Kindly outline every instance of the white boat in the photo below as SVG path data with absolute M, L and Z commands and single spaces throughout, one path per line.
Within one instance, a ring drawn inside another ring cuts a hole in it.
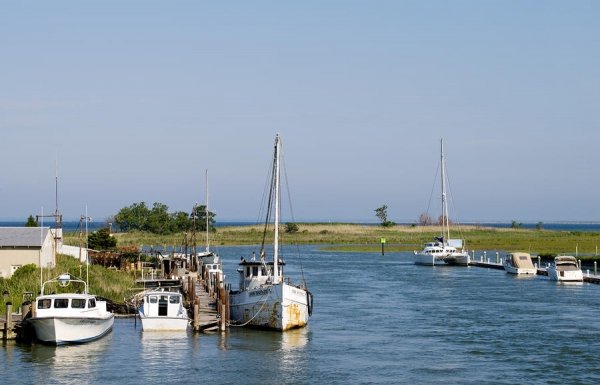
M 449 220 L 446 196 L 446 175 L 443 145 L 443 138 L 441 141 L 441 157 L 440 161 L 441 175 L 441 206 L 442 210 L 441 221 L 441 236 L 435 238 L 433 242 L 426 242 L 422 250 L 414 252 L 415 256 L 415 264 L 432 266 L 449 264 L 458 265 L 468 265 L 469 261 L 469 255 L 465 248 L 463 239 L 450 239 L 450 231 Z
M 506 255 L 503 260 L 503 266 L 506 272 L 511 274 L 524 275 L 537 275 L 537 269 L 534 265 L 532 261 L 531 257 L 529 253 L 519 252 L 514 252 Z
M 152 290 L 144 293 L 142 305 L 138 308 L 138 314 L 141 320 L 142 328 L 143 331 L 186 331 L 190 321 L 186 310 L 183 305 L 183 298 L 180 292 L 172 292 L 161 290 Z
M 557 256 L 554 260 L 554 264 L 550 265 L 547 270 L 549 278 L 553 280 L 567 282 L 583 282 L 583 274 L 581 270 L 575 257 L 571 256 Z
M 273 171 L 269 202 L 271 202 L 273 207 L 267 207 L 267 223 L 270 216 L 268 212 L 273 211 L 274 223 L 273 261 L 266 262 L 265 256 L 264 241 L 259 254 L 260 259 L 252 258 L 249 262 L 242 258 L 239 267 L 239 289 L 230 293 L 230 317 L 233 325 L 247 326 L 282 331 L 306 326 L 312 311 L 312 295 L 307 289 L 305 285 L 292 285 L 288 278 L 284 280 L 283 268 L 284 263 L 279 256 L 280 179 L 280 139 L 278 134 L 275 139 Z
M 94 295 L 88 294 L 88 286 L 86 282 L 75 278 L 68 274 L 64 274 L 46 282 L 41 286 L 41 295 L 36 298 L 34 315 L 29 320 L 35 331 L 38 340 L 45 343 L 58 345 L 72 343 L 82 343 L 98 339 L 111 331 L 114 321 L 114 314 L 106 310 L 106 301 L 97 299 Z M 83 289 L 82 293 L 74 292 L 55 294 L 43 294 L 48 283 L 56 283 L 63 288 L 73 284 L 82 285 Z

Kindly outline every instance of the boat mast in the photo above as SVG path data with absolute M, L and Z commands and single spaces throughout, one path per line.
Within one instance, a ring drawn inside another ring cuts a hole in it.
M 205 208 L 206 230 L 206 252 L 208 253 L 210 252 L 209 247 L 209 221 L 208 200 L 208 171 L 209 170 L 205 169 L 205 200 L 206 200 L 205 204 Z
M 274 181 L 275 196 L 274 207 L 274 250 L 273 254 L 274 262 L 274 283 L 279 282 L 278 250 L 279 246 L 279 231 L 280 197 L 279 199 L 280 191 L 279 192 L 280 184 L 280 167 L 279 160 L 280 154 L 280 141 L 279 134 L 277 134 L 275 140 L 275 158 Z
M 449 238 L 449 223 L 447 207 L 446 196 L 446 187 L 445 182 L 446 184 L 445 169 L 444 157 L 443 144 L 443 137 L 441 140 L 441 184 L 442 192 L 441 196 L 442 210 L 442 233 L 445 238 L 445 242 L 447 242 Z

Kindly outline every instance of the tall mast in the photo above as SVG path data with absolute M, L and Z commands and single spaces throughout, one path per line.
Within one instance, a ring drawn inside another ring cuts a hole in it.
M 442 204 L 442 224 L 443 228 L 442 229 L 443 235 L 448 241 L 449 235 L 449 222 L 447 209 L 446 194 L 446 186 L 445 167 L 443 145 L 443 137 L 441 140 L 441 162 L 440 160 L 441 168 L 441 184 L 442 192 L 441 196 Z
M 280 193 L 279 188 L 280 180 L 280 167 L 279 163 L 280 151 L 280 141 L 279 134 L 277 134 L 275 140 L 275 152 L 274 187 L 275 191 L 274 214 L 274 252 L 273 256 L 274 260 L 274 278 L 275 282 L 279 281 L 278 251 L 279 245 L 279 229 L 280 199 L 279 197 Z
M 210 250 L 209 249 L 209 221 L 208 200 L 208 171 L 209 170 L 205 169 L 205 200 L 206 200 L 205 204 L 205 208 L 206 230 L 206 250 L 207 254 Z

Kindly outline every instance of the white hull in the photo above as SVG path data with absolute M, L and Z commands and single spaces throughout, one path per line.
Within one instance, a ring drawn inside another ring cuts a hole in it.
M 505 265 L 504 264 L 504 268 L 507 273 L 518 275 L 536 275 L 537 273 L 537 269 L 533 269 L 517 268 L 513 266 Z
M 548 267 L 548 277 L 552 280 L 564 282 L 583 282 L 583 274 L 581 270 L 562 271 L 558 270 L 552 267 Z
M 468 265 L 470 261 L 470 256 L 466 253 L 453 253 L 443 258 L 444 262 L 447 264 L 453 265 L 468 266 Z
M 414 264 L 419 265 L 432 266 L 441 265 L 445 265 L 444 259 L 443 256 L 439 255 L 428 254 L 422 253 L 415 253 L 415 257 Z
M 230 318 L 235 324 L 282 331 L 307 326 L 309 315 L 308 292 L 303 289 L 283 283 L 272 285 L 267 285 L 257 288 L 239 292 L 231 292 L 230 297 Z
M 143 331 L 186 331 L 190 321 L 186 318 L 164 317 L 144 317 L 140 315 L 141 322 Z
M 70 317 L 59 317 L 33 318 L 29 320 L 34 327 L 38 340 L 45 343 L 58 345 L 72 343 L 82 343 L 94 340 L 100 338 L 112 330 L 114 319 L 113 313 L 108 313 L 106 317 L 100 318 Z

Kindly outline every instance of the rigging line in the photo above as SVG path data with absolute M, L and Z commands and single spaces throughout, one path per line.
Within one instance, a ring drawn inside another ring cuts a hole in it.
M 449 199 L 454 213 L 458 213 L 455 206 L 452 192 L 451 185 L 449 181 L 449 175 L 448 177 L 447 166 L 446 169 L 446 182 L 449 194 Z M 454 222 L 457 226 L 460 237 L 463 238 L 462 231 L 458 217 L 458 214 L 456 214 L 456 218 Z
M 246 322 L 242 324 L 234 324 L 230 323 L 228 324 L 229 326 L 242 327 L 247 325 L 258 316 L 258 315 L 262 310 L 268 299 L 268 294 L 266 294 L 265 296 L 264 294 L 264 299 L 259 309 L 251 319 L 250 319 Z
M 260 257 L 262 257 L 265 253 L 264 249 L 268 227 L 268 226 L 272 212 L 275 187 L 275 177 L 276 159 L 278 155 L 276 147 L 274 154 L 272 166 L 271 171 L 271 180 L 268 200 L 266 210 L 267 210 L 265 220 L 263 234 L 260 251 Z
M 285 165 L 285 160 L 283 148 L 282 149 L 281 156 L 281 160 L 284 173 L 284 177 L 286 188 L 287 195 L 288 199 L 288 204 L 290 212 L 292 223 L 296 222 L 293 210 L 293 207 L 291 197 L 287 172 L 287 168 Z M 302 281 L 305 287 L 307 287 L 303 267 L 303 261 L 302 256 L 300 253 L 298 242 L 295 243 L 296 255 L 300 263 L 300 269 L 301 273 Z M 280 144 L 283 145 L 283 143 Z

